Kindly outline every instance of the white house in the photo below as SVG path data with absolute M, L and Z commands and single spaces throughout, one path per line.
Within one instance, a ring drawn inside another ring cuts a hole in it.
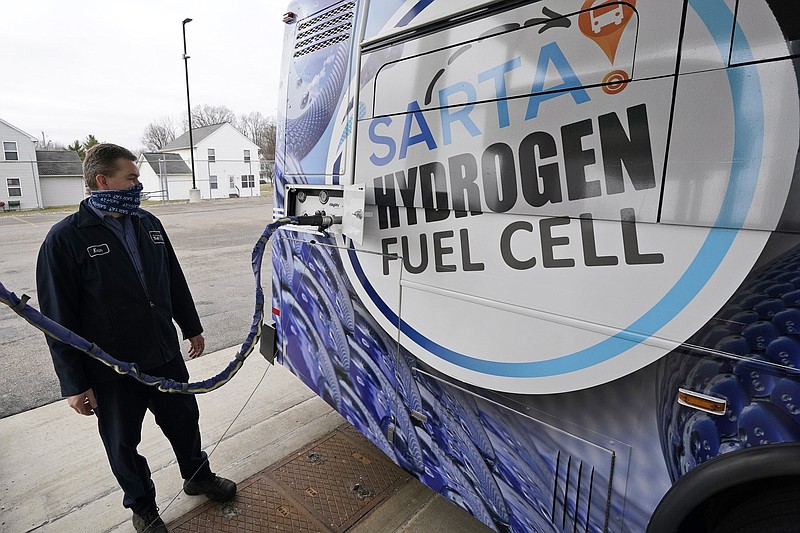
M 0 119 L 0 139 L 2 149 L 0 153 L 0 200 L 3 204 L 2 210 L 42 208 L 42 198 L 36 161 L 35 145 L 36 139 L 18 128 Z
M 35 151 L 43 207 L 71 205 L 78 205 L 86 196 L 86 188 L 83 176 L 82 163 L 77 152 L 64 150 L 52 150 L 46 151 L 39 150 Z
M 178 153 L 144 153 L 139 156 L 137 163 L 140 173 L 139 181 L 143 184 L 143 191 L 149 199 L 159 199 L 164 200 L 185 199 L 189 198 L 189 190 L 192 186 L 192 178 L 191 169 Z
M 252 196 L 260 196 L 259 176 L 260 170 L 258 146 L 228 123 L 224 123 L 192 129 L 194 147 L 195 184 L 204 199 Z M 179 155 L 187 164 L 191 165 L 189 133 L 187 132 L 162 148 L 161 153 L 174 153 Z M 175 197 L 171 195 L 169 199 L 188 199 L 188 188 L 185 196 Z

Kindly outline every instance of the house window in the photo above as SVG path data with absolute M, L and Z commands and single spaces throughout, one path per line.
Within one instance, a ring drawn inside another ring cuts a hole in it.
M 7 188 L 9 197 L 22 197 L 21 183 L 20 178 L 7 178 Z
M 250 162 L 251 158 L 250 157 L 250 150 L 244 150 L 244 162 Z
M 19 160 L 17 145 L 16 141 L 4 141 L 3 143 L 4 159 L 7 161 L 15 161 Z
M 210 175 L 209 178 L 210 185 L 210 189 L 215 190 L 213 189 L 218 189 L 218 179 L 216 175 Z
M 254 175 L 243 175 L 241 176 L 242 188 L 254 188 L 255 184 Z
M 216 160 L 215 153 L 215 149 L 213 148 L 208 148 L 208 160 L 209 162 L 213 162 Z

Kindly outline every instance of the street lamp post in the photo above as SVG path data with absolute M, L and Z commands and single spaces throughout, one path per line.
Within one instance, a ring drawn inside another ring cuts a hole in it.
M 200 199 L 200 192 L 196 185 L 195 171 L 194 152 L 190 98 L 188 68 L 188 59 L 186 43 L 186 34 L 185 25 L 193 20 L 191 18 L 187 18 L 182 21 L 183 41 L 184 52 L 183 57 L 185 65 L 186 91 L 187 101 L 188 127 L 190 146 L 190 152 L 192 179 L 192 188 L 189 192 L 189 202 L 198 202 Z

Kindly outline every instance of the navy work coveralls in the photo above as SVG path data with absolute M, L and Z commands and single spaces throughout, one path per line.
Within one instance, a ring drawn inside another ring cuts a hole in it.
M 83 200 L 77 211 L 54 226 L 40 248 L 36 275 L 39 301 L 43 314 L 97 345 L 117 359 L 138 364 L 140 370 L 151 375 L 187 381 L 188 373 L 181 354 L 173 318 L 187 339 L 202 333 L 202 327 L 185 278 L 165 231 L 159 220 L 149 213 L 131 217 L 142 265 L 144 286 L 124 245 Z M 125 494 L 123 505 L 140 515 L 155 508 L 155 490 L 146 460 L 137 451 L 145 412 L 149 408 L 174 449 L 183 478 L 200 481 L 212 475 L 201 447 L 198 407 L 194 396 L 162 392 L 121 375 L 76 349 L 47 337 L 55 369 L 60 381 L 62 396 L 73 396 L 92 388 L 97 400 L 98 427 L 114 474 Z

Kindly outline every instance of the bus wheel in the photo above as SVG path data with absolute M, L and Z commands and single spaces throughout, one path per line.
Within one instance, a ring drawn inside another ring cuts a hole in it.
M 770 487 L 759 484 L 758 490 L 746 495 L 742 498 L 728 499 L 724 508 L 717 516 L 716 524 L 711 531 L 715 533 L 788 533 L 797 532 L 800 528 L 800 480 L 792 478 L 785 482 L 781 481 Z

